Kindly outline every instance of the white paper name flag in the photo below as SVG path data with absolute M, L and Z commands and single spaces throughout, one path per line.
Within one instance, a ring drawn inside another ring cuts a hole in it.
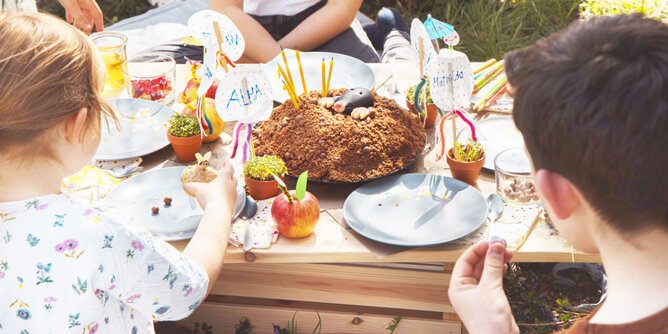
M 424 54 L 425 64 L 429 64 L 432 60 L 436 58 L 438 55 L 430 39 L 427 31 L 423 23 L 419 19 L 415 18 L 411 23 L 411 30 L 410 32 L 412 49 L 415 53 L 416 59 L 419 59 L 419 39 L 422 38 L 423 42 L 423 50 Z
M 268 118 L 271 114 L 273 103 L 271 85 L 266 75 L 259 64 L 242 64 L 230 70 L 225 78 L 225 82 L 218 87 L 215 99 L 216 109 L 223 121 L 237 121 L 245 123 L 255 123 Z
M 457 108 L 462 108 L 468 106 L 473 87 L 473 71 L 468 58 L 464 53 L 448 49 L 441 49 L 437 58 L 428 67 L 431 95 L 434 102 L 439 108 L 446 110 L 451 110 Z
M 240 31 L 228 17 L 220 13 L 210 10 L 202 10 L 192 15 L 188 21 L 188 27 L 192 36 L 199 42 L 205 46 L 209 37 L 216 38 L 213 26 L 214 21 L 218 22 L 221 32 L 222 38 L 221 51 L 226 54 L 231 61 L 237 61 L 242 55 L 245 48 L 245 41 Z

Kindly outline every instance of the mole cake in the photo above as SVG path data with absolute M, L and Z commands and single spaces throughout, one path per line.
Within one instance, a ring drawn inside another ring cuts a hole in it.
M 359 181 L 385 175 L 401 168 L 416 158 L 425 146 L 426 134 L 421 121 L 417 114 L 402 108 L 394 101 L 373 93 L 373 106 L 369 108 L 361 108 L 362 113 L 357 108 L 350 114 L 335 111 L 332 107 L 333 101 L 324 104 L 319 91 L 314 91 L 300 97 L 302 105 L 297 111 L 292 101 L 288 100 L 273 110 L 269 119 L 261 122 L 253 129 L 252 141 L 256 155 L 277 155 L 285 161 L 289 174 L 298 175 L 307 170 L 310 179 L 347 182 Z M 347 89 L 331 89 L 328 96 L 341 96 Z

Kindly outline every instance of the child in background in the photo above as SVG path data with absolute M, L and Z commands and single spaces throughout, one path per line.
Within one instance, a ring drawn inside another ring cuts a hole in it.
M 232 211 L 237 198 L 231 165 L 226 164 L 217 179 L 210 183 L 187 183 L 184 188 L 196 197 L 205 213 L 195 234 L 182 253 L 143 230 L 135 230 L 98 207 L 79 204 L 60 192 L 63 177 L 72 174 L 92 159 L 100 140 L 101 117 L 110 122 L 115 119 L 114 113 L 101 96 L 105 70 L 97 49 L 85 35 L 63 21 L 47 14 L 22 13 L 0 15 L 0 115 L 0 309 L 0 328 L 13 333 L 154 333 L 153 320 L 176 320 L 186 317 L 196 308 L 214 284 L 221 269 L 229 231 Z
M 599 253 L 608 279 L 607 298 L 597 310 L 568 329 L 567 333 L 668 333 L 668 196 L 668 34 L 668 25 L 635 14 L 594 18 L 574 23 L 565 30 L 522 50 L 506 55 L 506 72 L 515 94 L 513 118 L 522 133 L 535 170 L 534 180 L 545 207 L 561 235 L 582 251 Z M 519 333 L 502 286 L 502 274 L 511 255 L 502 240 L 473 245 L 459 259 L 454 267 L 449 294 L 453 306 L 470 333 Z

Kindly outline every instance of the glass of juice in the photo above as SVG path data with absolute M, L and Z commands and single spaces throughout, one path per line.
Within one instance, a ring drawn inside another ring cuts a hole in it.
M 104 88 L 104 93 L 113 92 L 119 92 L 125 85 L 125 81 L 122 66 L 126 59 L 126 51 L 127 37 L 123 34 L 119 32 L 105 32 L 107 31 L 96 34 L 92 38 L 93 41 L 98 48 L 102 55 L 106 68 L 107 75 Z

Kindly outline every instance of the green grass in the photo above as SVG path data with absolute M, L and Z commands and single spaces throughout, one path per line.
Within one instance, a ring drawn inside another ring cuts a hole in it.
M 483 61 L 493 57 L 499 59 L 508 51 L 530 45 L 536 41 L 564 27 L 578 18 L 578 6 L 582 0 L 541 0 L 527 1 L 521 0 L 513 1 L 483 0 L 442 0 L 430 1 L 408 0 L 399 0 L 396 5 L 408 24 L 415 16 L 424 22 L 429 12 L 435 18 L 453 25 L 460 36 L 460 44 L 454 48 L 465 53 L 473 61 Z M 371 14 L 377 12 L 378 8 L 371 8 L 374 2 L 367 2 L 362 9 Z

